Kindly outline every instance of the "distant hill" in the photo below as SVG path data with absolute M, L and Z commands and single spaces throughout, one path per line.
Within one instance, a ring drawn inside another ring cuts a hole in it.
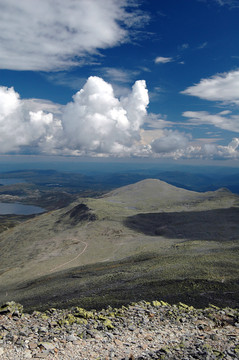
M 2 179 L 4 184 L 7 179 L 12 184 L 11 180 L 16 179 L 18 183 L 21 178 L 25 182 L 37 185 L 45 188 L 49 187 L 57 189 L 61 188 L 72 193 L 86 191 L 106 191 L 123 186 L 135 183 L 142 180 L 152 178 L 161 180 L 175 186 L 189 190 L 201 192 L 209 191 L 213 191 L 223 187 L 228 189 L 234 193 L 239 193 L 239 170 L 235 168 L 217 167 L 204 167 L 182 166 L 176 166 L 168 169 L 162 166 L 153 165 L 149 166 L 144 165 L 133 166 L 129 164 L 122 165 L 117 167 L 116 164 L 106 164 L 91 164 L 91 167 L 83 166 L 76 172 L 50 170 L 22 170 L 0 173 L 0 185 Z

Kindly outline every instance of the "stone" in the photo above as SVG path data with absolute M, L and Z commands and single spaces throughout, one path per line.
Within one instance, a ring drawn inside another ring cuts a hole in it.
M 71 334 L 66 337 L 66 341 L 71 342 L 73 342 L 79 339 L 73 334 Z
M 114 341 L 116 345 L 121 347 L 123 345 L 122 341 L 118 340 L 119 339 L 114 339 Z
M 40 333 L 47 333 L 48 331 L 48 329 L 46 327 L 42 326 L 41 326 L 38 331 Z
M 37 348 L 38 346 L 38 344 L 34 342 L 29 342 L 28 346 L 29 348 L 29 349 L 33 350 Z
M 47 358 L 49 354 L 48 352 L 40 352 L 42 353 L 38 353 L 34 355 L 34 358 Z
M 40 342 L 42 343 L 38 344 L 38 346 L 42 346 L 45 350 L 51 351 L 49 350 L 54 350 L 55 348 L 55 344 L 53 344 L 49 342 Z
M 146 334 L 144 338 L 146 339 L 144 340 L 153 341 L 153 339 L 151 335 L 150 334 Z
M 26 327 L 22 328 L 22 329 L 19 334 L 21 336 L 27 337 L 29 334 L 29 329 Z
M 209 336 L 211 340 L 216 341 L 220 340 L 219 339 L 217 335 L 215 334 L 210 334 Z
M 76 345 L 82 345 L 82 340 L 77 340 L 73 341 L 73 344 Z
M 32 358 L 32 354 L 30 350 L 27 350 L 25 351 L 23 357 L 24 355 L 24 359 L 31 359 Z
M 223 310 L 214 308 L 199 310 L 184 304 L 172 306 L 164 302 L 148 303 L 143 301 L 120 309 L 110 309 L 86 311 L 75 308 L 61 310 L 47 311 L 45 313 L 23 314 L 19 317 L 8 313 L 0 314 L 0 359 L 7 359 L 22 360 L 33 357 L 38 358 L 54 359 L 56 354 L 58 359 L 88 359 L 92 358 L 106 360 L 120 359 L 129 360 L 131 353 L 137 360 L 172 359 L 176 360 L 207 359 L 222 358 L 228 360 L 238 358 L 239 352 L 238 340 L 239 330 L 235 325 L 238 320 L 238 309 Z M 225 319 L 229 312 L 234 322 L 224 321 L 223 326 L 217 326 L 218 319 Z M 88 318 L 87 320 L 82 317 L 73 315 L 77 312 Z M 105 326 L 108 321 L 112 324 L 112 329 Z M 183 323 L 178 322 L 179 318 L 184 319 Z M 199 330 L 199 324 L 204 325 Z M 109 316 L 112 312 L 115 316 Z

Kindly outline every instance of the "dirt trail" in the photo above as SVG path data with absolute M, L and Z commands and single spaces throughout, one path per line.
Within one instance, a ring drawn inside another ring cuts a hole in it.
M 84 244 L 84 249 L 72 259 L 62 264 L 57 266 L 49 271 L 49 273 L 50 273 L 63 267 L 71 263 L 76 260 L 82 255 L 84 254 L 88 246 L 88 243 L 85 242 L 77 239 L 78 238 L 73 238 L 70 240 L 77 240 L 83 244 Z

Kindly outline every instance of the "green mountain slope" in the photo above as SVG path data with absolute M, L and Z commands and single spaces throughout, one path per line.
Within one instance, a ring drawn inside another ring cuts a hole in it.
M 181 300 L 201 304 L 209 302 L 228 303 L 233 307 L 238 299 L 239 289 L 238 243 L 239 237 L 238 209 L 239 197 L 226 190 L 219 190 L 214 192 L 200 193 L 180 189 L 159 180 L 150 179 L 112 191 L 99 199 L 88 198 L 80 199 L 66 208 L 42 214 L 0 234 L 0 303 L 9 300 L 20 301 L 30 309 L 35 307 L 64 306 L 80 302 L 86 306 L 102 306 L 146 299 L 162 298 L 171 301 Z

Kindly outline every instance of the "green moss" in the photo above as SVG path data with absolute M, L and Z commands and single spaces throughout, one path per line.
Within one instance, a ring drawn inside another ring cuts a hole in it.
M 109 317 L 113 317 L 114 318 L 115 317 L 115 313 L 114 312 L 110 312 L 108 315 Z
M 220 309 L 219 307 L 212 304 L 210 304 L 210 307 L 217 310 L 221 310 Z
M 6 302 L 5 304 L 0 307 L 0 314 L 11 313 L 9 314 L 14 315 L 21 316 L 23 312 L 23 306 L 20 304 L 13 301 L 9 301 L 11 302 Z
M 109 319 L 106 319 L 103 324 L 106 328 L 107 326 L 107 329 L 114 329 L 114 327 L 112 323 Z
M 221 352 L 217 350 L 214 350 L 212 351 L 214 356 L 216 356 L 217 359 L 223 359 L 224 358 L 224 354 Z
M 73 315 L 72 314 L 68 314 L 67 319 L 67 320 L 69 323 L 71 325 L 77 322 L 77 318 Z
M 239 354 L 239 345 L 237 345 L 234 350 L 236 354 Z
M 41 313 L 41 315 L 40 316 L 42 320 L 48 320 L 49 318 L 49 316 L 45 313 Z
M 83 325 L 87 325 L 88 321 L 87 320 L 82 318 L 78 318 L 76 321 L 77 324 Z
M 161 306 L 169 306 L 169 303 L 162 301 L 161 302 Z
M 62 319 L 58 319 L 58 322 L 59 326 L 64 327 L 62 326 L 68 325 L 69 325 L 69 324 L 68 320 L 67 320 L 63 318 Z
M 161 348 L 160 351 L 167 354 L 169 353 L 169 349 L 168 346 L 165 346 Z
M 50 309 L 45 312 L 51 314 L 52 314 L 58 310 L 55 308 L 50 308 Z
M 190 311 L 194 310 L 194 307 L 192 306 L 190 306 L 181 302 L 179 302 L 178 306 L 179 304 L 179 308 L 183 308 L 185 310 Z
M 93 312 L 85 310 L 85 309 L 78 307 L 77 306 L 74 310 L 74 316 L 79 317 L 86 319 L 94 319 L 95 317 Z
M 212 348 L 211 345 L 210 345 L 206 343 L 203 345 L 203 348 L 207 351 L 212 352 Z
M 155 307 L 160 307 L 161 306 L 161 302 L 156 300 L 154 301 L 152 301 L 152 305 Z
M 33 312 L 33 316 L 37 317 L 41 316 L 41 312 L 36 310 Z

